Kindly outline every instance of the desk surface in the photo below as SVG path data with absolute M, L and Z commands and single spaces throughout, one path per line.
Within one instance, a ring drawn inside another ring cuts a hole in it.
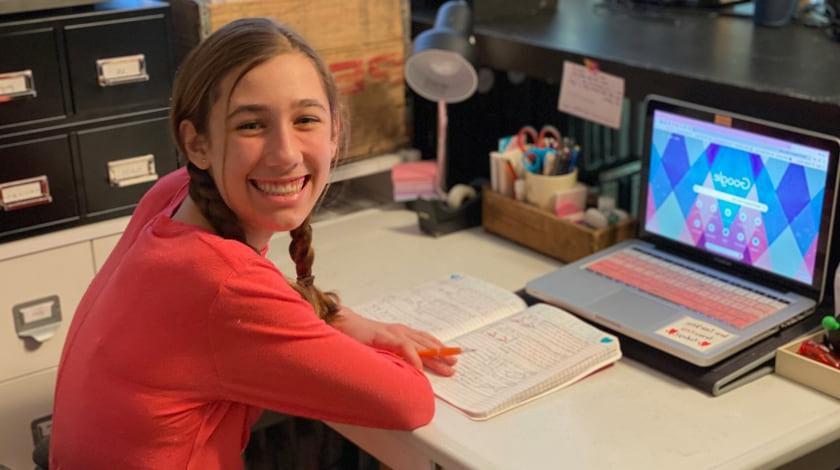
M 840 438 L 840 401 L 772 374 L 719 397 L 711 397 L 626 358 L 614 366 L 534 402 L 484 422 L 472 421 L 438 399 L 436 416 L 429 425 L 409 433 L 331 424 L 334 428 L 395 469 L 429 469 L 431 460 L 446 469 L 593 468 L 747 468 L 784 463 Z M 338 289 L 345 304 L 354 305 L 392 291 L 409 288 L 427 280 L 458 272 L 474 275 L 515 291 L 530 279 L 556 268 L 559 263 L 475 228 L 435 239 L 418 232 L 415 214 L 401 209 L 368 211 L 317 224 L 314 230 L 315 270 L 319 286 Z M 274 240 L 268 255 L 283 268 L 289 268 L 285 237 Z

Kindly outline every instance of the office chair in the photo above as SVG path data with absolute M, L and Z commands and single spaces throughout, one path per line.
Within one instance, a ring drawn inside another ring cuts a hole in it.
M 49 466 L 49 458 L 50 436 L 48 435 L 39 440 L 34 449 L 32 455 L 33 461 L 36 465 L 36 470 L 48 470 Z M 0 470 L 4 470 L 1 467 Z

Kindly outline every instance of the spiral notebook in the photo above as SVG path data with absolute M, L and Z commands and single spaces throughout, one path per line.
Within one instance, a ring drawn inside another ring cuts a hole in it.
M 453 275 L 446 278 L 426 283 L 409 290 L 390 294 L 355 308 L 360 314 L 380 321 L 404 323 L 412 327 L 428 331 L 450 346 L 458 346 L 472 351 L 459 356 L 455 375 L 449 378 L 427 373 L 437 396 L 474 420 L 485 420 L 571 384 L 620 359 L 621 353 L 618 339 L 580 320 L 562 309 L 545 304 L 538 304 L 528 307 L 520 296 L 492 284 L 469 276 Z

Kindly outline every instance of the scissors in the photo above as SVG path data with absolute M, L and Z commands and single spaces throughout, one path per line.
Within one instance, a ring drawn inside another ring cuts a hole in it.
M 560 132 L 554 126 L 548 125 L 544 125 L 538 134 L 534 127 L 530 126 L 525 126 L 518 131 L 517 136 L 517 145 L 524 155 L 523 164 L 529 172 L 542 174 L 544 163 L 549 153 L 556 155 L 559 144 L 562 140 Z M 529 138 L 532 145 L 528 146 Z

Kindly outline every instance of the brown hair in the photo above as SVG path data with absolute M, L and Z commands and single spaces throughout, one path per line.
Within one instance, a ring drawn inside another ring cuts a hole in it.
M 319 73 L 329 103 L 333 134 L 338 149 L 333 165 L 347 148 L 347 128 L 334 81 L 326 66 L 314 50 L 297 33 L 266 18 L 247 18 L 231 22 L 215 32 L 190 52 L 181 66 L 174 83 L 171 111 L 171 123 L 177 145 L 183 155 L 188 155 L 178 131 L 182 121 L 191 121 L 198 134 L 207 134 L 210 110 L 222 94 L 221 83 L 228 73 L 239 71 L 228 95 L 228 100 L 242 77 L 255 67 L 280 54 L 294 52 L 301 53 L 311 61 Z M 333 319 L 339 308 L 339 299 L 335 293 L 321 291 L 314 286 L 312 272 L 314 252 L 311 246 L 312 231 L 308 216 L 300 226 L 291 231 L 290 255 L 296 266 L 297 281 L 291 285 L 314 307 L 318 316 L 328 321 Z M 220 236 L 246 243 L 245 234 L 237 216 L 225 203 L 211 175 L 188 161 L 187 167 L 190 177 L 189 194 L 204 216 Z

